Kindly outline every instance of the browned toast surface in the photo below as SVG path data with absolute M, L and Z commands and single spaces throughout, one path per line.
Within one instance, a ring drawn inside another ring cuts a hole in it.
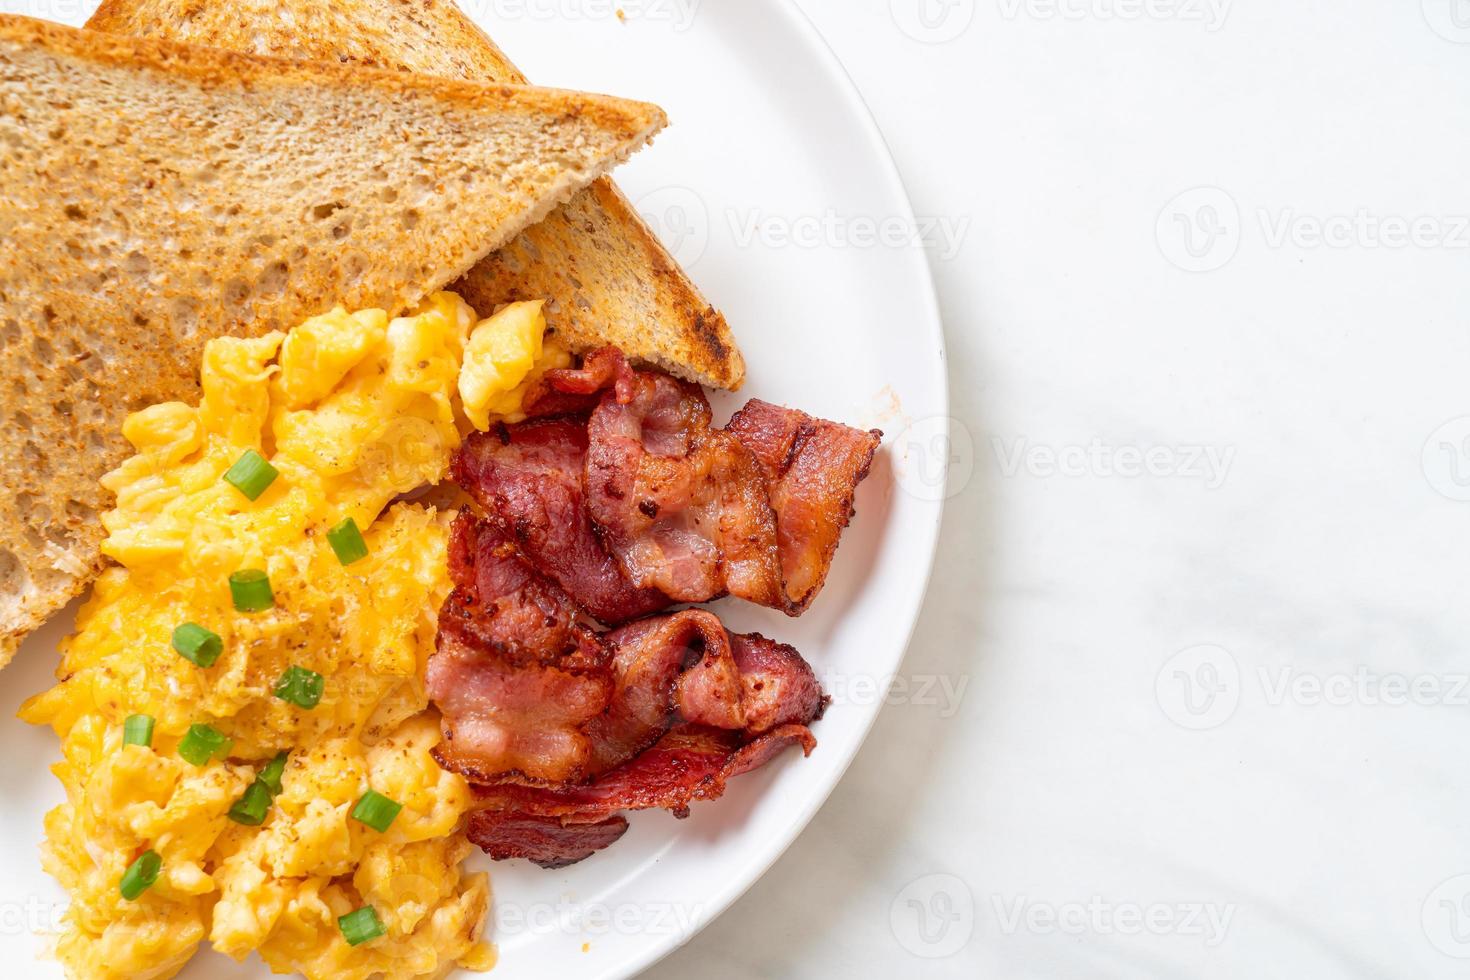
M 580 351 L 612 343 L 633 358 L 713 387 L 735 389 L 743 383 L 745 364 L 724 317 L 709 304 L 611 181 L 604 179 L 476 267 L 457 288 L 485 315 L 502 303 L 523 299 L 547 299 L 548 324 Z M 521 83 L 524 77 L 487 36 L 448 0 L 104 0 L 87 27 L 118 33 L 160 37 L 258 53 L 340 61 L 444 76 Z
M 662 111 L 645 103 L 514 85 L 489 85 L 345 65 L 293 62 L 71 28 L 0 15 L 0 348 L 5 352 L 4 425 L 0 433 L 0 665 L 22 637 L 81 590 L 100 567 L 98 513 L 111 504 L 98 480 L 129 451 L 119 431 L 126 412 L 158 401 L 195 398 L 201 350 L 208 338 L 285 328 L 335 305 L 401 311 L 452 281 L 643 145 L 665 123 Z

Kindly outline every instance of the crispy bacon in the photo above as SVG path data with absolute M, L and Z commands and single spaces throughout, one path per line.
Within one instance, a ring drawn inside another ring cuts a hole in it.
M 526 858 L 546 869 L 558 869 L 578 862 L 619 840 L 629 827 L 625 817 L 615 815 L 594 823 L 565 823 L 559 818 L 533 816 L 506 810 L 485 810 L 474 813 L 468 822 L 467 833 L 470 840 L 495 860 Z
M 853 504 L 856 486 L 866 478 L 882 436 L 880 431 L 867 432 L 753 399 L 730 420 L 727 429 L 753 454 L 761 466 L 773 509 L 777 516 L 777 536 L 787 600 L 800 610 L 806 608 L 823 585 L 841 536 L 855 512 Z
M 670 606 L 670 598 L 654 590 L 632 586 L 598 538 L 585 510 L 582 476 L 587 440 L 585 422 L 566 419 L 545 419 L 471 435 L 453 459 L 453 474 L 457 483 L 464 488 L 531 561 L 595 618 L 607 624 L 619 624 Z
M 588 421 L 586 467 L 587 512 L 630 581 L 685 603 L 706 601 L 728 593 L 762 605 L 783 608 L 776 530 L 777 519 L 757 460 L 732 434 L 711 428 L 711 408 L 699 387 L 658 373 L 637 372 L 633 382 L 606 393 Z
M 621 353 L 614 348 L 604 347 L 585 354 L 581 367 L 576 369 L 558 369 L 549 372 L 531 386 L 523 400 L 523 413 L 532 418 L 566 415 L 587 415 L 595 408 L 604 389 L 623 390 L 632 380 L 634 372 Z
M 764 762 L 782 746 L 797 741 L 809 752 L 814 742 L 806 726 L 820 715 L 826 702 L 812 669 L 794 649 L 757 635 L 731 635 L 712 613 L 694 609 L 640 621 L 603 634 L 588 627 L 566 593 L 532 566 L 498 525 L 461 513 L 453 528 L 449 562 L 455 589 L 441 612 L 439 642 L 428 668 L 428 692 L 442 713 L 445 738 L 435 754 L 443 767 L 466 774 L 495 815 L 482 821 L 478 832 L 493 856 L 527 856 L 543 863 L 569 862 L 617 839 L 610 820 L 619 809 L 667 806 L 683 812 L 692 800 L 718 797 L 727 779 Z M 607 802 L 600 810 L 547 807 L 568 792 Z M 596 831 L 563 834 L 540 818 L 571 824 L 599 824 Z
M 581 369 L 548 372 L 549 393 L 533 398 L 532 415 L 546 408 L 590 411 L 590 417 L 544 419 L 471 437 L 455 459 L 455 478 L 579 604 L 608 625 L 625 622 L 678 602 L 702 602 L 728 594 L 799 616 L 822 588 L 843 530 L 851 520 L 856 486 L 866 477 L 881 436 L 759 401 L 752 401 L 723 429 L 713 429 L 710 405 L 699 387 L 658 372 L 631 370 L 618 351 L 607 348 L 588 354 Z
M 684 602 L 701 602 L 729 594 L 794 615 L 802 613 L 821 590 L 842 532 L 851 520 L 856 487 L 867 476 L 882 433 L 865 432 L 760 401 L 752 401 L 722 430 L 712 429 L 710 405 L 699 387 L 658 372 L 631 372 L 616 365 L 622 356 L 607 348 L 588 356 L 593 367 L 577 374 L 552 373 L 551 384 L 583 395 L 591 384 L 610 385 L 589 419 L 585 485 L 588 512 L 629 581 Z
M 596 754 L 584 727 L 603 712 L 614 691 L 611 648 L 579 620 L 576 609 L 557 587 L 533 571 L 498 528 L 462 513 L 453 526 L 449 567 L 456 587 L 441 610 L 436 653 L 430 658 L 426 673 L 427 690 L 443 714 L 444 740 L 435 752 L 441 765 L 473 779 L 485 780 L 513 775 L 550 784 L 585 778 Z
M 827 703 L 811 668 L 793 648 L 756 635 L 731 635 L 713 614 L 696 609 L 643 619 L 677 602 L 700 602 L 730 594 L 798 616 L 820 590 L 881 436 L 753 400 L 723 429 L 713 428 L 711 407 L 700 388 L 655 371 L 635 371 L 611 348 L 587 354 L 578 370 L 551 371 L 524 402 L 532 421 L 471 436 L 454 459 L 454 478 L 487 511 L 488 521 L 460 515 L 450 549 L 455 590 L 441 611 L 439 646 L 428 667 L 429 693 L 443 715 L 445 738 L 436 755 L 473 782 L 479 806 L 469 822 L 469 837 L 495 858 L 526 857 L 548 868 L 572 864 L 615 842 L 628 828 L 621 811 L 662 807 L 686 817 L 693 802 L 722 796 L 729 779 L 760 766 L 793 744 L 809 754 L 816 743 L 809 728 Z M 601 633 L 589 617 L 617 628 Z
M 671 730 L 654 746 L 589 785 L 549 788 L 510 784 L 476 787 L 476 797 L 486 809 L 557 818 L 566 823 L 593 823 L 624 810 L 669 809 L 680 817 L 687 817 L 690 804 L 697 800 L 713 800 L 723 794 L 729 779 L 760 767 L 790 745 L 800 745 L 806 755 L 815 747 L 815 739 L 804 725 L 782 727 L 752 742 L 742 743 L 737 733 L 686 725 Z
M 545 867 L 561 867 L 579 861 L 616 840 L 610 825 L 621 811 L 665 808 L 681 819 L 688 816 L 691 803 L 721 797 L 730 779 L 764 765 L 789 746 L 796 745 L 809 755 L 816 741 L 804 725 L 786 725 L 743 745 L 736 733 L 685 724 L 668 732 L 657 744 L 588 786 L 555 788 L 504 785 L 474 788 L 481 808 L 469 818 L 468 838 L 496 858 L 526 856 Z

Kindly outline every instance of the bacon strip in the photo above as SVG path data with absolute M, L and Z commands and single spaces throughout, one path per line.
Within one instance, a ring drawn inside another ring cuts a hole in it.
M 532 816 L 504 810 L 475 812 L 467 823 L 467 835 L 472 843 L 481 848 L 495 860 L 526 858 L 546 869 L 558 869 L 578 862 L 616 842 L 629 829 L 625 817 L 615 815 L 597 823 L 568 824 L 557 818 Z
M 453 458 L 453 476 L 537 568 L 554 580 L 577 604 L 603 623 L 618 624 L 668 607 L 670 599 L 656 590 L 635 588 L 624 576 L 618 565 L 599 540 L 585 509 L 581 477 L 588 443 L 585 422 L 549 418 L 471 435 Z
M 661 373 L 635 370 L 611 347 L 587 355 L 579 369 L 551 372 L 525 402 L 533 421 L 471 436 L 454 459 L 454 478 L 488 512 L 488 521 L 462 514 L 455 524 L 450 564 L 456 588 L 441 611 L 439 646 L 428 667 L 429 693 L 443 715 L 445 738 L 436 754 L 441 764 L 470 778 L 479 803 L 468 836 L 494 858 L 524 857 L 546 867 L 564 867 L 614 843 L 627 829 L 624 810 L 664 808 L 683 818 L 694 801 L 721 797 L 730 779 L 764 764 L 792 744 L 809 754 L 816 744 L 809 727 L 827 702 L 810 667 L 795 650 L 757 635 L 731 635 L 714 615 L 697 609 L 641 619 L 676 602 L 700 602 L 730 594 L 798 616 L 820 591 L 881 437 L 756 400 L 718 430 L 702 390 Z M 586 614 L 606 624 L 621 627 L 599 633 Z
M 441 611 L 438 647 L 427 668 L 428 693 L 442 713 L 445 738 L 435 752 L 439 763 L 477 783 L 486 808 L 497 812 L 480 825 L 480 834 L 492 856 L 526 856 L 543 863 L 570 862 L 612 842 L 622 832 L 608 822 L 620 809 L 667 805 L 682 812 L 693 799 L 711 799 L 723 792 L 724 781 L 763 762 L 786 744 L 797 741 L 809 752 L 814 743 L 807 726 L 821 714 L 826 700 L 811 668 L 794 649 L 758 635 L 731 635 L 713 614 L 695 609 L 643 620 L 604 634 L 592 630 L 560 587 L 536 571 L 497 524 L 462 513 L 453 525 L 449 568 L 456 587 Z M 552 801 L 567 793 L 591 793 L 610 804 L 595 812 L 540 805 L 531 790 Z M 595 831 L 563 834 L 540 818 L 567 824 L 599 824 Z
M 544 376 L 534 384 L 523 399 L 522 411 L 531 418 L 565 415 L 587 415 L 595 408 L 604 389 L 611 388 L 626 394 L 634 376 L 632 368 L 617 348 L 605 347 L 584 354 L 580 369 L 559 369 Z
M 588 354 L 581 369 L 547 372 L 544 393 L 533 398 L 529 411 L 581 409 L 590 417 L 546 419 L 472 436 L 455 458 L 455 478 L 517 541 L 522 550 L 600 621 L 616 625 L 680 602 L 703 602 L 728 594 L 799 616 L 821 590 L 842 533 L 852 517 L 856 487 L 865 478 L 882 437 L 760 401 L 751 401 L 724 430 L 712 428 L 710 405 L 699 387 L 657 372 L 632 370 L 615 349 L 607 348 Z
M 777 536 L 787 600 L 800 610 L 808 606 L 823 585 L 842 535 L 854 513 L 855 489 L 868 475 L 882 432 L 865 432 L 758 400 L 752 400 L 730 420 L 727 429 L 759 460 L 777 519 Z
M 630 581 L 683 602 L 703 602 L 728 593 L 764 606 L 784 609 L 775 515 L 758 461 L 733 435 L 711 428 L 711 408 L 699 387 L 659 373 L 637 372 L 632 383 L 606 393 L 588 421 L 585 479 L 587 512 Z
M 562 592 L 531 569 L 499 529 L 462 513 L 453 526 L 450 550 L 450 575 L 457 586 L 441 609 L 436 653 L 430 658 L 426 672 L 426 689 L 443 714 L 444 742 L 434 751 L 441 765 L 476 781 L 511 775 L 551 784 L 586 778 L 597 752 L 584 727 L 603 713 L 614 690 L 611 649 L 593 631 L 578 622 L 577 611 Z
M 665 808 L 681 819 L 688 816 L 691 803 L 716 799 L 723 794 L 730 779 L 764 765 L 789 746 L 798 745 L 808 756 L 816 744 L 808 727 L 788 724 L 742 746 L 736 734 L 686 724 L 669 732 L 656 745 L 588 786 L 553 789 L 508 785 L 474 788 L 481 808 L 468 819 L 468 838 L 495 858 L 525 856 L 546 867 L 564 867 L 615 841 L 622 833 L 611 834 L 610 821 L 621 820 L 620 811 Z

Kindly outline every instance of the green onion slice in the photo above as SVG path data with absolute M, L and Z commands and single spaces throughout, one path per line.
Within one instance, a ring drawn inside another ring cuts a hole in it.
M 151 748 L 156 720 L 152 717 L 144 714 L 137 714 L 128 717 L 124 722 L 123 733 L 123 744 L 128 745 L 137 745 Z
M 259 612 L 274 608 L 275 602 L 268 575 L 265 571 L 256 569 L 247 569 L 235 572 L 230 577 L 229 581 L 234 607 L 241 612 Z
M 258 826 L 263 823 L 272 802 L 272 796 L 268 787 L 257 778 L 227 813 L 230 820 L 246 826 Z
M 296 666 L 291 666 L 280 676 L 273 691 L 276 697 L 304 709 L 313 709 L 320 703 L 324 689 L 324 677 L 317 672 Z
M 349 945 L 354 947 L 382 936 L 386 933 L 386 929 L 379 918 L 374 908 L 367 906 L 338 918 L 338 924 L 344 938 Z
M 327 538 L 342 566 L 348 566 L 367 557 L 369 552 L 361 531 L 353 518 L 349 517 L 327 531 Z
M 273 796 L 282 792 L 282 779 L 288 756 L 288 752 L 282 751 L 261 769 L 257 776 L 257 780 L 266 786 Z
M 148 850 L 138 857 L 126 870 L 120 882 L 120 893 L 125 900 L 135 901 L 156 882 L 161 870 L 162 864 L 160 855 L 152 850 Z
M 187 761 L 196 766 L 203 766 L 215 758 L 222 758 L 227 755 L 233 743 L 230 739 L 209 725 L 197 724 L 191 726 L 178 746 L 179 755 Z
M 209 668 L 217 661 L 223 650 L 223 641 L 219 635 L 195 623 L 185 623 L 174 630 L 172 636 L 172 647 L 183 657 L 201 668 Z
M 356 804 L 351 812 L 352 818 L 370 827 L 380 833 L 386 832 L 403 808 L 401 804 L 370 789 Z
M 250 501 L 256 501 L 271 485 L 279 475 L 279 471 L 275 468 L 254 449 L 249 449 L 240 458 L 224 475 L 224 480 L 237 488 Z

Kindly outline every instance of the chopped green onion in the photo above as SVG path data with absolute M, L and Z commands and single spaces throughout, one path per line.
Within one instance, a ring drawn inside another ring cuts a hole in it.
M 351 812 L 352 818 L 370 827 L 380 833 L 386 832 L 403 808 L 401 804 L 370 789 L 357 803 Z
M 278 794 L 282 791 L 282 779 L 288 756 L 287 752 L 282 751 L 269 762 L 257 775 L 257 780 L 268 788 L 273 795 Z
M 183 657 L 201 668 L 209 668 L 217 661 L 222 652 L 223 646 L 222 638 L 217 634 L 195 623 L 185 623 L 174 630 L 172 636 L 172 647 Z
M 120 882 L 120 893 L 125 900 L 135 901 L 149 888 L 155 883 L 160 874 L 162 863 L 160 855 L 152 850 L 148 850 L 138 857 L 126 870 Z
M 240 458 L 224 475 L 224 480 L 237 488 L 246 498 L 253 502 L 263 494 L 279 476 L 279 472 L 254 449 L 249 449 Z
M 210 726 L 203 724 L 196 724 L 191 726 L 178 746 L 179 755 L 187 761 L 196 766 L 204 766 L 212 759 L 226 756 L 233 744 L 232 740 Z
M 274 694 L 278 698 L 305 709 L 313 709 L 320 703 L 324 689 L 324 679 L 321 674 L 298 666 L 291 666 L 284 672 L 275 685 Z
M 235 608 L 241 612 L 259 612 L 274 608 L 275 602 L 268 575 L 264 570 L 248 569 L 235 572 L 230 576 L 229 583 Z
M 361 531 L 353 518 L 349 517 L 328 530 L 327 537 L 330 544 L 340 562 L 344 566 L 350 565 L 368 556 L 369 552 Z
M 374 908 L 367 906 L 338 918 L 339 927 L 346 942 L 351 946 L 357 946 L 382 936 L 386 933 L 386 929 L 379 918 Z
M 230 820 L 246 826 L 258 826 L 262 824 L 272 802 L 272 796 L 269 788 L 257 778 L 227 813 Z
M 128 745 L 137 745 L 151 748 L 154 730 L 155 720 L 150 716 L 141 714 L 129 716 L 125 721 L 124 726 L 123 744 Z

